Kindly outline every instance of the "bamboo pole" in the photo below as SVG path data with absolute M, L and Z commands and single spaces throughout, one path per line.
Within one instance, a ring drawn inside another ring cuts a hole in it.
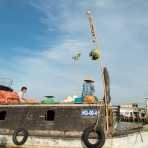
M 101 76 L 103 84 L 104 92 L 104 104 L 105 108 L 106 120 L 106 136 L 109 132 L 109 117 L 108 113 L 109 113 L 108 109 L 107 96 L 106 91 L 105 80 L 103 72 L 102 56 L 101 51 L 99 47 L 98 41 L 97 39 L 96 30 L 94 25 L 93 18 L 91 14 L 91 12 L 89 9 L 86 13 L 86 14 L 88 18 L 89 23 L 90 31 L 92 35 L 92 42 L 95 43 L 96 43 L 96 50 L 97 48 L 100 54 L 99 64 Z

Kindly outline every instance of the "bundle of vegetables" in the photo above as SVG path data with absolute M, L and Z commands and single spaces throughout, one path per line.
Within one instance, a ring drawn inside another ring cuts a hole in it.
M 74 102 L 74 98 L 71 96 L 69 96 L 64 99 L 64 103 L 73 103 Z
M 85 96 L 84 98 L 84 102 L 89 104 L 93 104 L 96 103 L 96 97 L 94 96 Z
M 83 98 L 82 97 L 79 97 L 75 98 L 75 99 L 74 103 L 77 104 L 81 104 L 83 102 Z
M 53 96 L 45 96 L 45 98 L 40 102 L 43 104 L 55 104 L 59 103 L 57 100 L 57 98 Z

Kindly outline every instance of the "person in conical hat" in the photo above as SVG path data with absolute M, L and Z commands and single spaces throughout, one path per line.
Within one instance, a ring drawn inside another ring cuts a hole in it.
M 91 97 L 95 96 L 95 89 L 94 82 L 95 82 L 90 76 L 86 76 L 83 83 L 83 88 L 82 92 L 83 102 L 85 99 L 85 97 L 91 96 Z

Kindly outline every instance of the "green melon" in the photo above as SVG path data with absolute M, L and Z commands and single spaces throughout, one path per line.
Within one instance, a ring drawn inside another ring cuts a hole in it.
M 89 57 L 90 56 L 92 60 L 98 60 L 99 59 L 101 55 L 100 54 L 99 49 L 96 48 L 90 51 L 92 52 L 89 53 Z

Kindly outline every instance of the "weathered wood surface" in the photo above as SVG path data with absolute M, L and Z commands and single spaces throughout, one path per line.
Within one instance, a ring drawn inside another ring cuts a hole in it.
M 64 105 L 58 104 L 54 104 L 56 105 L 4 105 L 0 106 L 0 111 L 5 111 L 7 112 L 6 119 L 4 120 L 0 120 L 0 134 L 9 133 L 11 134 L 13 130 L 17 129 L 18 128 L 24 128 L 29 131 L 31 135 L 48 136 L 55 136 L 60 135 L 61 137 L 65 136 L 78 137 L 79 133 L 85 129 L 87 127 L 96 123 L 97 116 L 82 116 L 81 113 L 86 110 L 98 110 L 98 106 L 97 108 L 96 105 L 81 104 L 66 104 L 68 105 L 62 104 Z M 104 127 L 104 121 L 105 123 L 104 117 L 105 115 L 103 106 L 99 108 L 100 115 L 99 113 L 99 124 L 103 129 Z M 48 110 L 53 110 L 55 113 L 55 119 L 52 121 L 46 121 L 45 119 L 45 115 Z M 74 134 L 69 134 L 71 133 L 76 133 Z

